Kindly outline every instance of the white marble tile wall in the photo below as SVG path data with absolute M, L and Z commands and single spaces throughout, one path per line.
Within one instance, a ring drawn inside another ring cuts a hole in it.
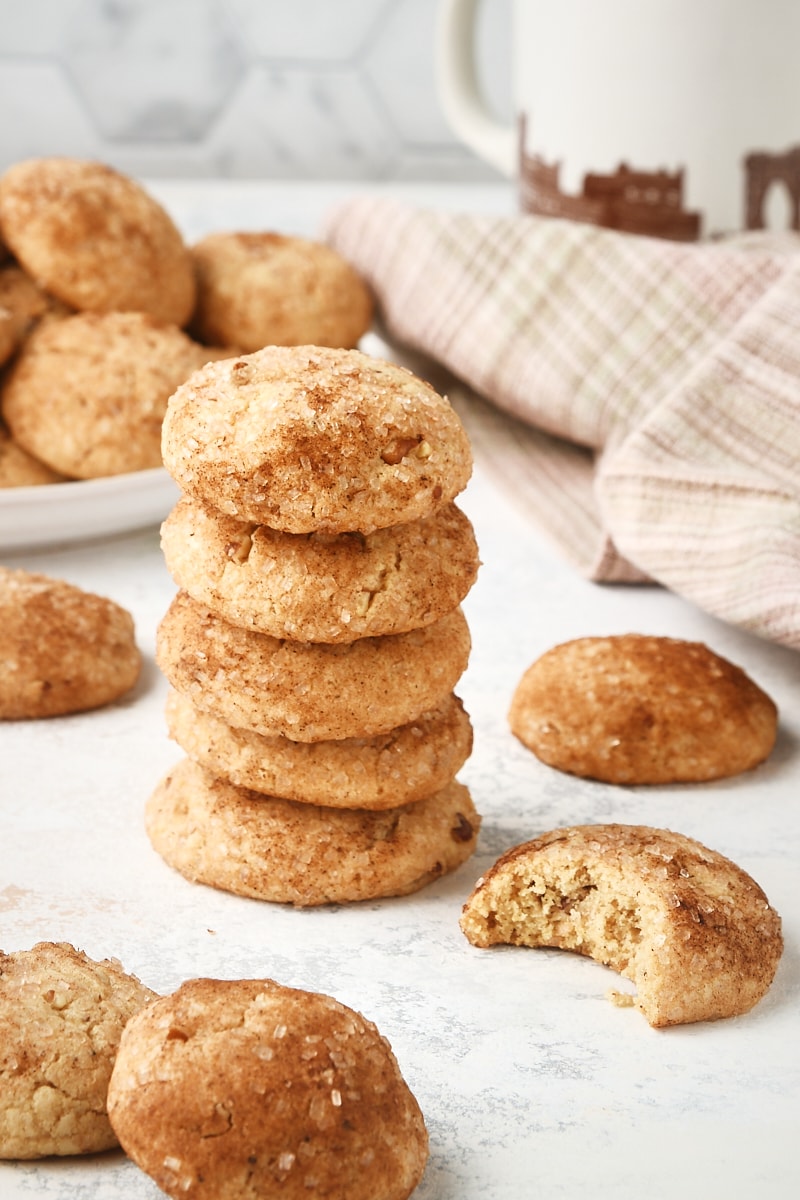
M 0 169 L 24 157 L 59 154 L 101 159 L 137 176 L 189 178 L 475 180 L 495 177 L 452 135 L 437 101 L 434 66 L 434 34 L 437 0 L 0 0 Z M 487 90 L 500 114 L 505 116 L 511 101 L 506 89 L 509 30 L 509 0 L 484 0 L 480 28 L 480 59 Z

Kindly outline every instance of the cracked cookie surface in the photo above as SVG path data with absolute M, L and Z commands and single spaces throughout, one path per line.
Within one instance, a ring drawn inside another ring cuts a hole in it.
M 190 980 L 134 1018 L 126 1029 L 109 1090 L 110 1116 L 125 1151 L 170 1196 L 201 1200 L 251 1200 L 256 1197 L 302 1200 L 309 1196 L 346 1197 L 350 1200 L 405 1200 L 421 1179 L 428 1156 L 428 1138 L 421 1109 L 403 1077 L 388 1041 L 359 1013 L 326 995 L 283 986 L 272 980 Z
M 349 642 L 362 637 L 401 633 L 431 624 L 459 606 L 473 584 L 478 572 L 478 551 L 470 521 L 455 505 L 449 504 L 428 518 L 368 534 L 288 534 L 237 520 L 183 498 L 162 525 L 161 543 L 168 569 L 180 587 L 228 622 L 281 638 L 326 643 Z
M 228 515 L 292 533 L 370 531 L 427 517 L 457 496 L 467 484 L 472 468 L 471 449 L 462 423 L 448 400 L 406 369 L 354 350 L 269 346 L 250 355 L 209 364 L 193 374 L 170 398 L 164 423 L 162 448 L 165 465 L 184 493 Z
M 0 1158 L 21 1159 L 94 1153 L 118 1145 L 106 1111 L 107 1088 L 122 1031 L 127 1021 L 156 995 L 113 960 L 95 961 L 67 943 L 40 942 L 29 950 L 0 955 Z
M 163 777 L 146 804 L 145 824 L 152 846 L 168 864 L 190 880 L 252 898 L 302 907 L 354 902 L 413 893 L 459 866 L 474 853 L 480 822 L 467 788 L 455 780 L 428 798 L 382 812 L 333 808 L 292 802 L 239 788 L 185 758 Z

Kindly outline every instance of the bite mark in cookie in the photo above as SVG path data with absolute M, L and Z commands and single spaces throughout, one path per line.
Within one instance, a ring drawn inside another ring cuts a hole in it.
M 636 1005 L 653 1027 L 731 1017 L 749 1011 L 769 990 L 782 953 L 781 921 L 760 886 L 734 862 L 692 839 L 671 831 L 636 825 L 602 824 L 559 828 L 507 851 L 477 883 L 461 912 L 461 929 L 472 944 L 481 947 L 503 944 L 571 950 L 589 956 L 635 982 Z

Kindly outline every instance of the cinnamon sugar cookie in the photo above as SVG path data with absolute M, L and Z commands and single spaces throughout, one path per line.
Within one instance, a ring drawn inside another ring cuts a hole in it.
M 379 638 L 366 638 L 338 645 L 314 644 L 278 639 L 230 625 L 180 591 L 159 624 L 156 661 L 172 686 L 198 707 L 232 726 L 271 736 L 278 734 L 303 742 L 374 736 L 408 723 L 438 705 L 453 689 L 467 667 L 471 636 L 460 608 L 427 628 Z
M 125 1022 L 156 996 L 114 960 L 95 961 L 67 943 L 40 942 L 31 949 L 8 954 L 0 952 L 0 1159 L 22 1159 L 95 1153 L 118 1145 L 106 1112 L 107 1088 Z
M 121 697 L 135 685 L 142 659 L 134 639 L 134 623 L 128 611 L 112 601 L 82 590 L 66 582 L 30 572 L 0 567 L 0 719 L 42 718 L 96 708 Z
M 0 269 L 0 364 L 8 361 L 37 323 L 47 314 L 60 311 L 60 306 L 50 297 L 18 266 L 7 264 Z
M 238 786 L 300 802 L 339 808 L 382 810 L 419 800 L 442 788 L 456 775 L 472 750 L 472 726 L 460 700 L 454 695 L 408 724 L 373 737 L 355 737 L 335 741 L 297 742 L 281 736 L 268 737 L 233 727 L 196 707 L 185 697 L 171 689 L 167 699 L 166 712 L 169 733 L 190 758 Z
M 145 311 L 160 320 L 183 326 L 191 316 L 195 301 L 195 284 L 190 255 L 177 228 L 163 207 L 134 180 L 103 164 L 62 157 L 33 158 L 11 165 L 0 178 L 0 229 L 5 242 L 28 273 L 46 291 L 75 309 L 97 311 Z
M 731 776 L 750 769 L 770 755 L 777 734 L 777 711 L 773 702 L 743 671 L 701 644 L 665 637 L 630 635 L 578 639 L 550 649 L 525 672 L 513 696 L 508 720 L 514 734 L 544 762 L 563 771 L 616 784 L 655 784 L 706 781 Z
M 190 880 L 256 899 L 305 907 L 411 894 L 461 865 L 474 852 L 480 823 L 466 786 L 454 781 L 428 798 L 381 812 L 323 807 L 266 796 L 223 780 L 186 758 L 163 777 L 146 804 L 145 826 L 153 847 L 169 865 Z
M 471 472 L 471 452 L 464 428 L 449 402 L 405 369 L 354 350 L 338 350 L 309 346 L 288 348 L 270 346 L 252 355 L 207 365 L 176 390 L 167 407 L 162 444 L 165 465 L 186 494 L 226 514 L 291 533 L 359 531 L 363 533 L 424 518 L 454 499 L 466 485 Z
M 5 488 L 46 485 L 63 481 L 65 477 L 33 457 L 13 440 L 7 430 L 0 423 L 0 489 Z
M 268 345 L 312 345 L 352 349 L 371 325 L 373 304 L 369 289 L 349 263 L 326 244 L 272 232 L 219 232 L 208 235 L 191 248 L 197 284 L 197 302 L 191 328 L 199 339 L 210 344 L 236 346 L 243 353 L 254 352 Z
M 366 636 L 400 633 L 431 624 L 458 606 L 474 583 L 478 567 L 478 554 L 471 522 L 452 503 L 427 518 L 367 534 L 288 534 L 216 513 L 184 498 L 162 525 L 161 542 L 167 565 L 176 582 L 194 598 L 231 623 L 280 637 L 325 643 L 348 642 Z
M 161 324 L 145 314 L 131 313 L 82 313 L 39 326 L 27 340 L 0 391 L 0 405 L 4 419 L 17 442 L 31 454 L 63 474 L 82 479 L 126 473 L 161 465 L 161 425 L 169 396 L 209 355 L 208 349 L 197 344 L 175 326 Z
M 269 979 L 238 980 L 193 979 L 131 1020 L 124 1034 L 109 1089 L 109 1114 L 125 1151 L 169 1197 L 202 1200 L 254 1200 L 258 1197 L 300 1200 L 315 1196 L 353 1200 L 406 1200 L 421 1179 L 429 1151 L 423 1114 L 403 1077 L 389 1044 L 371 1021 L 327 995 L 283 986 Z
M 460 925 L 468 940 L 480 948 L 502 943 L 574 950 L 612 968 L 636 984 L 635 1004 L 653 1027 L 736 1016 L 752 1009 L 771 985 L 783 948 L 780 918 L 757 883 L 735 863 L 692 839 L 671 831 L 635 825 L 607 824 L 557 829 L 507 851 L 480 880 L 464 906 Z M 612 993 L 614 1000 L 626 1004 L 626 998 Z

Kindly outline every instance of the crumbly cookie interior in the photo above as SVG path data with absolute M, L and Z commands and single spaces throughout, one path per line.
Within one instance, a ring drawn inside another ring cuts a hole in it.
M 647 959 L 649 944 L 660 936 L 658 907 L 643 893 L 621 889 L 618 879 L 610 879 L 598 865 L 549 863 L 547 872 L 519 863 L 510 870 L 499 906 L 487 895 L 475 903 L 476 910 L 493 942 L 540 947 L 550 947 L 579 952 L 635 981 L 646 972 L 636 968 L 640 959 Z M 477 922 L 469 926 L 477 932 Z
M 498 944 L 565 949 L 590 957 L 634 982 L 637 1006 L 653 1027 L 732 1016 L 747 1012 L 769 989 L 782 952 L 781 921 L 757 883 L 732 861 L 685 836 L 641 826 L 608 825 L 557 830 L 509 851 L 478 882 L 463 909 L 460 925 L 468 940 L 480 948 Z M 628 1005 L 631 998 L 612 995 L 612 999 Z

